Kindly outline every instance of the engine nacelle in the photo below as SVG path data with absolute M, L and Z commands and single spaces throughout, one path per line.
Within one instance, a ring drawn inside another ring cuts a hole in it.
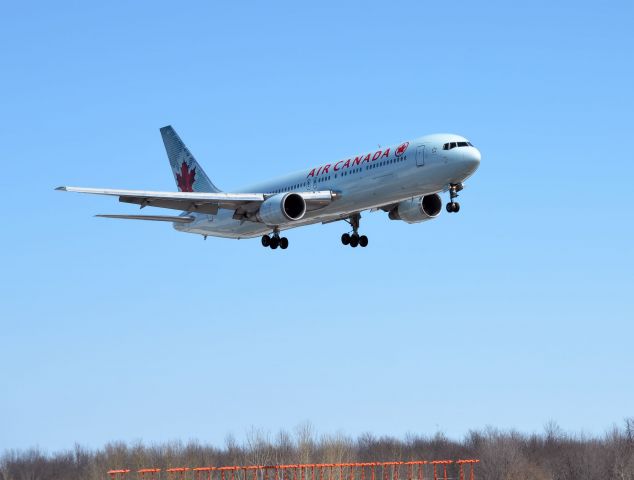
M 257 215 L 258 220 L 270 226 L 278 226 L 290 222 L 300 220 L 306 214 L 306 203 L 303 197 L 296 193 L 290 193 L 278 194 L 270 197 L 261 204 L 259 211 Z
M 440 214 L 442 207 L 442 200 L 438 194 L 432 194 L 407 200 L 400 203 L 388 213 L 391 220 L 401 220 L 410 223 L 420 223 L 435 218 Z

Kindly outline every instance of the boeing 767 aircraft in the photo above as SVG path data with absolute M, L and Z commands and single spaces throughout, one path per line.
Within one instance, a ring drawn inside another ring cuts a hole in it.
M 460 206 L 455 200 L 465 181 L 478 169 L 481 153 L 465 138 L 452 134 L 434 134 L 312 168 L 252 186 L 237 192 L 223 192 L 214 185 L 171 126 L 166 126 L 160 130 L 179 192 L 171 192 L 71 187 L 58 187 L 57 190 L 115 196 L 122 202 L 182 211 L 179 215 L 96 215 L 100 217 L 171 222 L 176 230 L 203 235 L 240 239 L 260 236 L 263 247 L 287 249 L 288 238 L 280 236 L 280 232 L 294 227 L 345 220 L 352 229 L 340 237 L 344 245 L 367 247 L 369 238 L 359 234 L 361 212 L 381 210 L 388 214 L 389 219 L 420 223 L 437 217 L 443 208 L 439 192 L 449 192 L 448 212 L 459 212 Z

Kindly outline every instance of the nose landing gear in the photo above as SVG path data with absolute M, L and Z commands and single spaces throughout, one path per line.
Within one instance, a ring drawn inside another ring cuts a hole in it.
M 345 220 L 352 226 L 353 230 L 353 234 L 345 233 L 341 236 L 341 241 L 343 245 L 348 245 L 354 248 L 358 246 L 365 247 L 368 245 L 368 240 L 367 236 L 358 234 L 358 230 L 360 222 L 361 215 L 357 213 L 353 215 L 348 219 Z
M 460 195 L 457 193 L 463 189 L 463 185 L 460 183 L 457 184 L 450 184 L 449 192 L 450 194 L 450 202 L 446 206 L 447 212 L 452 213 L 457 213 L 460 209 L 460 204 L 453 200 Z
M 263 235 L 261 239 L 261 243 L 264 248 L 268 247 L 274 250 L 278 248 L 284 249 L 288 248 L 289 242 L 286 237 L 280 237 L 279 230 L 275 230 L 272 236 L 267 235 Z

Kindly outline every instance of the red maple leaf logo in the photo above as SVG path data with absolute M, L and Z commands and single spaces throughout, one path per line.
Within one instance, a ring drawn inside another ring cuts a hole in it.
M 178 173 L 176 174 L 177 180 L 177 184 L 180 191 L 185 192 L 193 192 L 193 185 L 195 181 L 196 173 L 196 168 L 194 167 L 190 171 L 188 165 L 183 161 L 180 168 L 180 174 Z
M 409 145 L 409 142 L 405 142 L 398 147 L 395 152 L 395 155 L 398 156 L 402 155 L 405 152 Z

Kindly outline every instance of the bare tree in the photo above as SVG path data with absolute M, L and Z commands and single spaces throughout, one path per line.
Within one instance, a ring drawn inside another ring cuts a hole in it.
M 271 444 L 269 433 L 259 428 L 251 427 L 246 436 L 245 449 L 247 463 L 251 465 L 265 465 L 272 464 L 274 459 L 273 448 Z
M 482 461 L 477 468 L 477 477 L 491 480 L 634 480 L 634 418 L 627 418 L 621 427 L 615 426 L 602 437 L 565 433 L 555 422 L 549 422 L 541 434 L 526 435 L 513 431 L 502 431 L 492 428 L 469 432 L 461 441 L 450 439 L 441 432 L 431 436 L 409 434 L 403 439 L 391 437 L 377 437 L 367 432 L 354 439 L 341 433 L 317 437 L 312 426 L 307 423 L 295 428 L 293 436 L 282 429 L 271 443 L 269 432 L 254 428 L 248 431 L 243 444 L 239 444 L 233 436 L 227 436 L 224 447 L 220 448 L 195 441 L 188 442 L 174 441 L 156 445 L 146 445 L 141 442 L 127 444 L 120 442 L 111 443 L 98 450 L 91 451 L 77 445 L 71 450 L 50 454 L 34 449 L 23 451 L 6 451 L 0 457 L 0 480 L 106 480 L 105 471 L 115 468 L 130 468 L 155 467 L 163 469 L 176 466 L 218 466 L 234 464 L 266 465 L 276 463 L 342 463 L 355 461 L 426 460 L 448 458 L 478 458 Z M 342 471 L 335 468 L 333 480 L 338 480 Z M 403 470 L 399 478 L 406 478 L 407 472 Z

